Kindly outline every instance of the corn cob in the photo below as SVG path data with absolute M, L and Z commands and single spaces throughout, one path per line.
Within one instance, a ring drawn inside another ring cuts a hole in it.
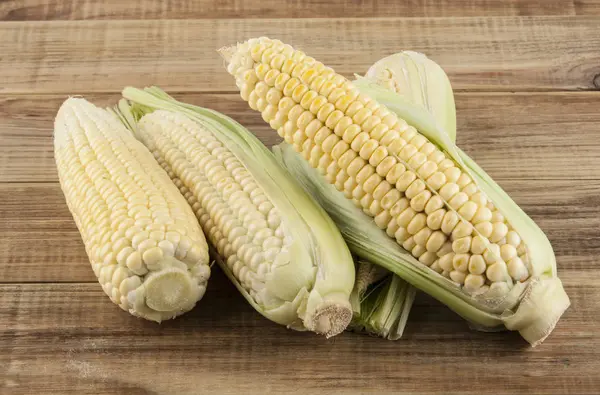
M 352 258 L 341 236 L 330 219 L 301 189 L 289 180 L 289 176 L 278 166 L 270 152 L 248 131 L 224 116 L 208 110 L 177 103 L 162 92 L 157 92 L 164 100 L 145 92 L 127 88 L 124 92 L 125 97 L 157 110 L 140 110 L 141 106 L 133 107 L 142 116 L 136 127 L 136 136 L 154 155 L 189 202 L 210 242 L 218 254 L 220 264 L 242 293 L 258 311 L 273 321 L 299 329 L 307 329 L 330 336 L 340 333 L 349 323 L 351 316 L 349 297 L 354 279 L 354 270 Z
M 306 55 L 276 40 L 263 39 L 248 43 L 248 50 L 239 49 L 229 67 L 250 107 L 260 111 L 266 121 L 332 183 L 366 213 L 374 218 L 376 223 L 421 262 L 463 286 L 467 291 L 481 293 L 491 289 L 506 293 L 512 281 L 525 281 L 530 275 L 526 246 L 504 217 L 467 174 L 443 152 L 404 121 L 353 87 L 350 81 Z
M 516 230 L 488 196 L 491 190 L 483 191 L 459 158 L 442 149 L 386 107 L 359 91 L 354 84 L 316 60 L 277 40 L 259 37 L 220 51 L 229 63 L 227 69 L 235 78 L 242 97 L 254 109 L 260 111 L 264 120 L 314 168 L 367 215 L 384 231 L 423 265 L 460 287 L 462 298 L 480 296 L 492 300 L 494 310 L 520 297 L 525 286 L 535 283 L 529 279 L 542 273 L 532 263 L 532 251 L 522 239 L 522 234 Z M 553 287 L 560 287 L 561 304 L 548 314 L 560 316 L 569 302 L 555 273 L 552 249 L 543 235 L 538 241 L 548 247 L 538 256 L 550 259 L 542 265 L 551 278 Z M 559 317 L 552 317 L 541 324 L 544 328 L 529 329 L 525 337 L 535 343 L 547 335 Z M 492 317 L 481 317 L 487 323 L 503 321 Z M 547 291 L 537 286 L 539 295 Z
M 80 232 L 93 269 L 103 289 L 113 302 L 134 315 L 159 322 L 174 317 L 191 309 L 204 294 L 210 273 L 207 243 L 188 204 L 150 154 L 113 115 L 80 98 L 70 98 L 61 106 L 55 121 L 54 147 L 59 179 L 69 208 Z

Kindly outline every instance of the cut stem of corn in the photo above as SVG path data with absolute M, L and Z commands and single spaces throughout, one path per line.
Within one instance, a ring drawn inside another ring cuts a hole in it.
M 70 98 L 61 106 L 55 121 L 54 146 L 59 179 L 68 205 L 83 239 L 93 270 L 107 295 L 123 309 L 134 315 L 158 322 L 172 318 L 191 309 L 204 293 L 210 273 L 207 242 L 188 204 L 146 148 L 133 137 L 114 115 L 80 98 Z
M 350 328 L 354 331 L 382 337 L 391 340 L 396 340 L 402 337 L 409 313 L 416 293 L 416 289 L 396 275 L 380 266 L 375 265 L 365 261 L 359 261 L 355 285 L 351 298 L 353 305 L 359 308 L 355 310 Z
M 231 119 L 214 111 L 178 102 L 156 88 L 148 88 L 144 91 L 126 87 L 123 96 L 133 102 L 133 112 L 139 119 L 134 131 L 139 140 L 150 150 L 190 204 L 211 244 L 217 251 L 220 265 L 248 301 L 264 316 L 278 323 L 297 329 L 306 329 L 330 336 L 336 335 L 346 328 L 352 316 L 349 299 L 354 281 L 354 266 L 349 250 L 335 225 L 328 216 L 276 161 L 270 151 L 246 129 Z
M 453 144 L 450 136 L 438 128 L 430 113 L 406 100 L 399 102 L 399 95 L 386 90 L 387 97 L 400 111 L 392 111 L 332 69 L 279 41 L 262 37 L 220 51 L 228 62 L 227 70 L 234 76 L 243 98 L 314 168 L 369 217 L 374 224 L 411 254 L 408 262 L 388 268 L 444 302 L 470 320 L 485 326 L 504 324 L 507 328 L 519 330 L 525 339 L 535 345 L 546 337 L 570 303 L 556 275 L 555 261 L 551 246 L 541 231 L 488 176 Z M 356 254 L 374 255 L 371 246 L 363 245 L 354 248 Z M 555 294 L 551 301 L 545 299 L 550 289 Z M 423 280 L 414 281 L 417 267 Z M 408 115 L 408 122 L 398 116 L 398 112 Z M 425 282 L 435 283 L 435 287 L 425 286 Z M 368 86 L 364 91 L 378 92 Z

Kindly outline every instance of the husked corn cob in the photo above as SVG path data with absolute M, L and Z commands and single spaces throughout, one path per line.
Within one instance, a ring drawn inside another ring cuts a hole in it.
M 283 265 L 289 262 L 281 214 L 239 159 L 220 142 L 212 133 L 181 113 L 158 110 L 142 117 L 138 124 L 138 135 L 186 198 L 196 215 L 205 234 L 234 275 L 257 303 L 261 304 L 268 300 L 268 292 L 264 283 L 272 265 Z
M 351 313 L 349 298 L 354 279 L 354 268 L 351 256 L 339 232 L 323 210 L 314 203 L 300 187 L 274 182 L 279 177 L 289 178 L 277 164 L 270 151 L 245 129 L 222 115 L 203 109 L 177 103 L 166 95 L 167 100 L 155 101 L 165 93 L 159 91 L 154 98 L 152 87 L 145 92 L 127 88 L 124 92 L 124 96 L 145 106 L 150 105 L 159 108 L 140 117 L 136 127 L 136 135 L 148 148 L 185 197 L 195 213 L 203 230 L 218 254 L 220 264 L 243 294 L 258 311 L 273 321 L 299 329 L 307 329 L 330 336 L 340 333 L 350 323 Z M 292 199 L 295 193 L 301 194 L 300 200 Z
M 207 243 L 190 207 L 166 174 L 143 145 L 111 114 L 80 98 L 69 98 L 61 107 L 56 117 L 54 138 L 55 156 L 60 182 L 68 205 L 80 232 L 93 269 L 103 289 L 113 302 L 134 315 L 159 322 L 189 311 L 204 294 L 210 273 Z
M 366 213 L 384 230 L 423 264 L 463 287 L 465 291 L 474 294 L 491 293 L 495 295 L 507 293 L 514 283 L 527 281 L 531 270 L 527 247 L 507 220 L 472 179 L 448 155 L 415 129 L 386 108 L 357 90 L 350 81 L 314 59 L 277 40 L 259 37 L 222 51 L 229 62 L 228 70 L 235 78 L 243 99 L 254 109 L 260 111 L 264 120 L 332 184 Z

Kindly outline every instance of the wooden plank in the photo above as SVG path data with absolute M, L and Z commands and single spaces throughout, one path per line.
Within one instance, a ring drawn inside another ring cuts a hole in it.
M 573 5 L 576 15 L 600 15 L 600 0 L 575 0 Z
M 263 0 L 259 2 L 254 1 L 226 0 L 217 2 L 206 0 L 182 0 L 167 2 L 148 0 L 129 2 L 114 0 L 61 1 L 57 0 L 4 0 L 0 5 L 0 20 L 15 21 L 56 20 L 125 19 L 195 19 L 218 18 L 316 18 L 357 17 L 436 17 L 554 15 L 574 15 L 573 2 L 557 0 L 544 1 L 514 0 L 501 2 L 489 0 L 461 0 L 457 1 L 439 0 L 415 0 L 408 2 L 400 2 L 392 0 L 369 1 L 365 0 L 349 2 L 340 0 L 333 1 L 315 0 L 296 1 L 292 0 Z
M 494 93 L 487 95 L 468 94 L 456 96 L 458 123 L 458 145 L 464 150 L 496 180 L 503 180 L 507 178 L 521 178 L 550 179 L 558 178 L 585 179 L 597 179 L 600 175 L 595 159 L 600 153 L 600 125 L 596 119 L 600 102 L 600 96 L 594 92 L 573 94 L 508 94 Z
M 295 45 L 347 76 L 365 72 L 370 65 L 382 57 L 403 49 L 410 49 L 426 53 L 443 66 L 457 89 L 500 90 L 598 89 L 594 81 L 600 70 L 600 34 L 597 17 L 572 17 L 410 18 L 316 19 L 252 19 L 246 20 L 224 19 L 137 21 L 20 22 L 0 25 L 0 51 L 3 63 L 10 64 L 0 76 L 0 86 L 4 93 L 58 92 L 66 94 L 119 91 L 126 85 L 141 86 L 155 84 L 172 91 L 233 91 L 234 85 L 215 49 L 255 36 L 270 35 Z
M 590 92 L 575 93 L 524 93 L 520 94 L 458 93 L 456 97 L 458 120 L 458 141 L 460 146 L 497 180 L 520 178 L 554 179 L 561 178 L 585 180 L 600 178 L 597 162 L 600 142 L 600 96 Z M 53 119 L 65 95 L 2 95 L 0 99 L 0 182 L 21 182 L 58 181 L 54 164 L 52 142 Z M 183 101 L 212 108 L 231 116 L 252 130 L 267 145 L 278 143 L 280 138 L 262 119 L 259 113 L 252 110 L 235 94 L 206 94 L 175 94 L 176 98 Z M 106 106 L 119 100 L 119 94 L 86 94 L 86 98 L 100 106 Z
M 69 212 L 63 195 L 58 184 L 0 184 L 0 237 L 3 241 L 0 247 L 0 281 L 24 281 L 28 282 L 65 281 L 97 281 L 91 268 L 80 235 Z
M 0 279 L 0 283 L 37 282 L 96 282 L 78 232 L 67 208 L 58 184 L 0 184 Z M 598 180 L 583 183 L 572 180 L 503 180 L 502 185 L 515 200 L 539 225 L 547 234 L 554 247 L 561 272 L 572 270 L 590 270 L 597 266 L 597 258 L 600 253 L 600 246 L 597 242 L 600 237 L 600 208 L 597 203 L 597 196 L 600 185 Z
M 470 330 L 465 322 L 440 304 L 421 294 L 411 314 L 404 338 L 395 343 L 347 332 L 328 341 L 311 333 L 294 332 L 265 320 L 248 305 L 220 273 L 214 275 L 206 296 L 193 311 L 175 320 L 158 325 L 132 317 L 108 301 L 97 284 L 0 285 L 0 362 L 4 367 L 0 387 L 10 394 L 198 394 L 225 394 L 310 393 L 345 394 L 367 393 L 398 394 L 483 394 L 543 393 L 548 394 L 597 394 L 600 378 L 596 373 L 599 356 L 598 314 L 600 293 L 594 279 L 600 272 L 595 269 L 591 272 L 568 272 L 563 275 L 573 305 L 544 344 L 534 349 L 529 348 L 515 333 L 483 333 Z

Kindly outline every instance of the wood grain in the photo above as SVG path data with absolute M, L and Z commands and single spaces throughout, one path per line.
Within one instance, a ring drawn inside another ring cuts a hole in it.
M 0 239 L 3 241 L 0 246 L 0 282 L 46 282 L 97 281 L 90 267 L 81 238 L 70 214 L 58 183 L 46 184 L 0 184 Z
M 597 160 L 600 141 L 600 95 L 585 92 L 581 93 L 522 94 L 458 93 L 456 97 L 458 116 L 458 141 L 460 146 L 497 180 L 520 178 L 556 179 L 563 178 L 586 180 L 599 178 Z M 52 142 L 53 118 L 66 95 L 56 95 L 0 95 L 0 181 L 35 182 L 58 181 L 54 164 Z M 278 136 L 262 119 L 259 113 L 251 110 L 237 94 L 174 94 L 179 100 L 215 109 L 231 116 L 249 128 L 269 146 L 280 141 Z M 85 97 L 98 105 L 105 106 L 115 103 L 119 98 L 119 94 L 92 94 Z
M 282 0 L 242 1 L 144 0 L 0 0 L 0 22 L 0 44 L 0 395 L 166 394 L 426 394 L 511 395 L 516 394 L 599 395 L 598 362 L 600 358 L 600 266 L 600 169 L 600 2 L 596 0 L 455 0 L 368 1 Z M 183 101 L 214 108 L 244 123 L 269 146 L 279 139 L 240 98 L 214 49 L 257 35 L 270 35 L 290 42 L 348 76 L 363 72 L 377 59 L 405 48 L 424 52 L 446 68 L 456 92 L 460 146 L 494 177 L 547 234 L 556 252 L 559 273 L 573 304 L 544 345 L 531 350 L 516 333 L 483 333 L 470 330 L 464 320 L 428 296 L 419 293 L 403 339 L 395 343 L 348 332 L 327 341 L 315 334 L 292 332 L 265 319 L 253 310 L 215 266 L 205 297 L 190 314 L 159 325 L 134 318 L 110 302 L 96 280 L 57 181 L 52 148 L 53 119 L 62 101 L 69 95 L 80 94 L 102 107 L 116 102 L 123 86 L 158 85 Z
M 577 15 L 600 15 L 600 0 L 576 0 L 572 2 Z
M 229 19 L 134 21 L 20 22 L 0 25 L 0 51 L 3 63 L 10 64 L 0 75 L 0 93 L 32 93 L 53 92 L 67 94 L 120 91 L 126 85 L 142 86 L 153 84 L 171 91 L 233 91 L 234 85 L 215 49 L 255 36 L 270 35 L 295 45 L 347 76 L 365 72 L 370 65 L 383 56 L 405 49 L 425 52 L 444 67 L 456 89 L 499 90 L 551 90 L 598 89 L 600 69 L 600 33 L 596 17 L 494 17 L 488 18 L 422 18 L 304 19 Z
M 437 17 L 555 15 L 573 15 L 575 8 L 573 2 L 557 0 L 539 1 L 517 0 L 504 1 L 482 0 L 461 0 L 457 1 L 439 0 L 414 0 L 407 2 L 388 0 L 373 1 L 363 0 L 349 2 L 340 0 L 331 1 L 319 0 L 264 0 L 260 1 L 222 0 L 217 2 L 208 0 L 144 0 L 133 2 L 127 2 L 115 0 L 102 1 L 98 0 L 76 1 L 41 0 L 5 0 L 0 3 L 0 20 L 16 21 L 51 20 L 128 19 L 195 19 L 218 18 L 319 18 L 352 17 Z
M 61 394 L 213 394 L 316 393 L 325 390 L 329 394 L 382 393 L 389 394 L 482 394 L 493 386 L 495 394 L 535 393 L 552 394 L 596 394 L 600 384 L 595 365 L 587 362 L 598 357 L 597 327 L 600 323 L 598 316 L 586 316 L 585 311 L 598 311 L 600 294 L 591 277 L 570 272 L 564 276 L 569 286 L 573 307 L 543 346 L 531 350 L 515 333 L 482 333 L 469 330 L 464 321 L 430 298 L 419 295 L 403 339 L 397 343 L 346 332 L 329 341 L 310 333 L 293 332 L 269 322 L 252 310 L 220 273 L 215 274 L 205 297 L 192 312 L 176 320 L 158 325 L 131 317 L 109 301 L 96 284 L 0 285 L 0 320 L 5 323 L 0 329 L 0 339 L 6 352 L 0 354 L 0 362 L 5 364 L 3 381 L 10 394 L 52 393 Z
M 55 183 L 13 184 L 0 184 L 0 255 L 0 283 L 30 282 L 96 282 L 95 277 L 90 267 L 78 232 L 64 201 L 59 185 Z M 574 180 L 505 180 L 500 183 L 512 197 L 538 224 L 547 234 L 554 247 L 559 267 L 563 271 L 574 269 L 588 271 L 595 269 L 600 248 L 597 242 L 600 237 L 600 180 L 584 183 Z

